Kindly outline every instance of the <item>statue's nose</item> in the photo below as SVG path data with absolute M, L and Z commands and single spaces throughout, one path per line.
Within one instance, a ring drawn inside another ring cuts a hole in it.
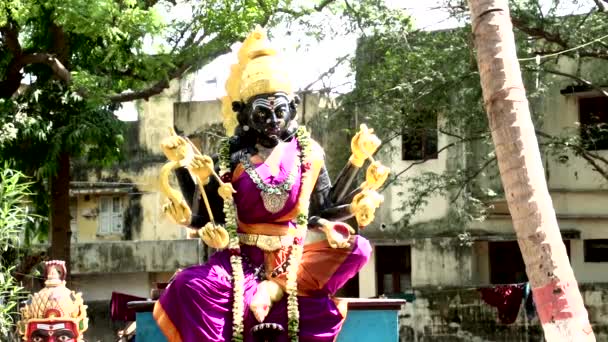
M 268 125 L 277 126 L 278 124 L 278 120 L 275 114 L 273 113 L 267 118 L 266 123 Z

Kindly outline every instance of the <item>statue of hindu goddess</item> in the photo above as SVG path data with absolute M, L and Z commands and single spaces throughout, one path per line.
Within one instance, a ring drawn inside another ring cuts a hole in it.
M 87 306 L 83 304 L 82 295 L 68 289 L 65 285 L 66 270 L 64 261 L 45 261 L 45 269 L 46 279 L 44 288 L 30 297 L 25 305 L 21 310 L 21 319 L 18 323 L 19 333 L 26 342 L 70 342 L 83 341 L 83 333 L 88 329 L 88 320 L 86 312 Z
M 248 36 L 238 53 L 239 63 L 232 66 L 226 86 L 227 94 L 222 100 L 224 124 L 229 137 L 222 142 L 219 153 L 214 158 L 202 154 L 188 139 L 174 134 L 161 142 L 161 147 L 170 161 L 161 169 L 161 184 L 170 201 L 163 209 L 175 223 L 195 229 L 206 244 L 217 250 L 205 264 L 192 266 L 177 273 L 155 306 L 154 317 L 169 341 L 335 341 L 345 317 L 345 305 L 334 298 L 335 293 L 366 264 L 371 252 L 370 243 L 344 222 L 354 216 L 361 227 L 370 224 L 383 197 L 375 191 L 386 181 L 389 170 L 372 157 L 381 142 L 364 124 L 351 141 L 352 155 L 333 185 L 326 170 L 323 150 L 297 122 L 298 97 L 293 94 L 287 73 L 275 50 L 270 47 L 265 32 L 259 27 Z M 351 191 L 351 185 L 358 170 L 364 166 L 366 160 L 371 160 L 364 184 Z M 174 170 L 181 192 L 170 188 L 168 177 Z

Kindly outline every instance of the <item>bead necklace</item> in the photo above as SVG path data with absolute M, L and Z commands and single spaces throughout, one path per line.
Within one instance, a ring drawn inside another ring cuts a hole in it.
M 297 174 L 302 162 L 301 160 L 302 156 L 301 153 L 298 159 L 296 158 L 294 165 L 285 180 L 277 184 L 268 184 L 263 181 L 250 160 L 251 156 L 250 154 L 245 154 L 241 160 L 244 167 L 245 171 L 256 185 L 257 188 L 261 191 L 260 195 L 264 206 L 267 211 L 274 214 L 277 213 L 283 209 L 289 196 L 289 192 L 294 184 Z

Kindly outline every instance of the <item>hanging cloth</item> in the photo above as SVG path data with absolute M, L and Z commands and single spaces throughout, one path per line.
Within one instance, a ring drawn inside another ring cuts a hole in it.
M 489 305 L 497 308 L 499 316 L 499 320 L 504 324 L 512 324 L 516 320 L 521 306 L 524 293 L 524 283 L 520 284 L 500 285 L 492 287 L 478 289 L 481 293 L 482 300 Z
M 111 310 L 110 315 L 112 321 L 135 321 L 135 311 L 128 309 L 127 303 L 133 301 L 143 301 L 147 299 L 145 298 L 139 297 L 117 292 L 112 292 L 111 301 Z

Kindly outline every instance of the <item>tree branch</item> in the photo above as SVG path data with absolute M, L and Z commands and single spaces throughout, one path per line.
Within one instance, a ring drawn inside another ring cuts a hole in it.
M 151 97 L 159 94 L 170 86 L 170 81 L 180 77 L 192 68 L 202 65 L 207 61 L 213 60 L 221 55 L 229 52 L 230 48 L 222 48 L 224 49 L 219 49 L 209 54 L 203 58 L 197 58 L 196 56 L 182 63 L 168 73 L 166 78 L 158 81 L 149 87 L 135 91 L 130 90 L 117 94 L 109 96 L 109 100 L 115 103 L 128 102 L 140 99 L 148 100 Z M 213 42 L 210 42 L 205 45 L 213 45 Z
M 50 52 L 56 56 L 62 64 L 66 65 L 69 69 L 69 60 L 70 54 L 67 37 L 62 27 L 58 26 L 52 22 L 49 26 L 49 32 L 51 32 L 53 39 L 53 43 L 52 48 Z
M 598 0 L 594 0 L 595 3 L 598 8 L 598 10 L 603 12 L 606 11 L 605 5 L 602 2 L 602 1 Z M 605 2 L 607 1 L 605 0 L 603 1 Z
M 472 174 L 465 178 L 458 190 L 455 196 L 451 199 L 450 203 L 454 203 L 460 196 L 465 187 L 473 180 L 482 172 L 493 162 L 496 161 L 496 157 L 494 157 L 487 160 L 483 163 L 481 167 Z
M 67 83 L 71 83 L 71 75 L 69 70 L 62 64 L 60 60 L 52 55 L 45 53 L 34 53 L 30 54 L 22 55 L 20 62 L 22 67 L 27 65 L 34 64 L 46 64 L 53 70 L 54 74 L 58 77 L 63 81 Z
M 330 75 L 334 73 L 335 72 L 335 68 L 337 67 L 349 57 L 349 53 L 336 59 L 336 63 L 331 67 L 320 75 L 317 79 L 306 86 L 301 90 L 305 92 L 307 91 L 315 84 L 325 77 Z
M 600 161 L 607 165 L 608 165 L 608 159 L 595 153 L 588 151 L 582 146 L 577 144 L 567 144 L 559 141 L 558 138 L 549 134 L 536 130 L 535 133 L 541 137 L 553 140 L 553 142 L 561 146 L 572 149 L 577 153 L 591 165 L 596 172 L 597 172 L 608 181 L 608 170 L 601 167 L 596 161 Z
M 512 15 L 511 21 L 512 19 L 513 26 L 525 33 L 533 37 L 541 38 L 549 42 L 554 43 L 560 46 L 565 49 L 568 45 L 559 34 L 553 34 L 546 31 L 541 28 L 535 27 L 531 27 L 527 26 L 528 23 Z
M 327 6 L 336 0 L 325 0 L 323 1 L 317 5 L 314 6 L 315 11 L 321 11 Z
M 362 26 L 361 19 L 358 12 L 349 4 L 348 0 L 344 0 L 347 10 L 348 9 L 352 12 L 355 17 L 357 25 L 363 35 L 364 36 L 366 35 Z
M 167 78 L 157 82 L 153 85 L 147 88 L 137 91 L 127 91 L 119 94 L 113 95 L 109 97 L 110 101 L 117 103 L 122 102 L 128 102 L 140 99 L 144 99 L 147 100 L 151 97 L 159 94 L 170 86 L 170 81 L 176 78 L 181 77 L 191 66 L 190 62 L 185 64 L 173 70 L 169 73 Z
M 581 78 L 575 75 L 570 74 L 555 70 L 544 68 L 540 69 L 526 68 L 532 71 L 542 71 L 553 74 L 570 78 L 575 80 L 596 90 L 602 94 L 604 96 L 608 97 L 608 91 L 602 88 L 587 80 Z
M 386 183 L 384 185 L 380 192 L 384 191 L 402 175 L 408 171 L 416 165 L 422 164 L 431 159 L 425 156 L 425 158 L 411 163 L 409 166 L 397 173 Z M 438 155 L 442 152 L 461 143 L 469 142 L 478 140 L 482 139 L 486 137 L 486 135 L 483 135 L 474 137 L 462 139 L 448 144 L 441 148 L 435 153 Z
M 71 82 L 71 74 L 60 61 L 51 54 L 43 53 L 32 53 L 30 54 L 23 54 L 13 58 L 7 67 L 6 72 L 0 84 L 0 98 L 10 98 L 19 89 L 23 75 L 21 73 L 21 69 L 27 65 L 38 64 L 47 64 L 61 80 L 67 83 Z
M 587 151 L 583 151 L 581 154 L 582 158 L 584 158 L 593 168 L 597 172 L 608 181 L 608 170 L 606 170 L 602 168 L 598 165 L 594 159 Z
M 294 17 L 300 17 L 309 14 L 313 11 L 320 12 L 326 7 L 332 3 L 336 1 L 337 0 L 325 0 L 320 3 L 316 5 L 310 9 L 305 9 L 300 11 L 292 10 L 294 9 L 285 8 L 281 7 L 276 9 L 275 12 L 288 14 Z M 257 2 L 260 3 L 260 1 Z
M 13 23 L 9 22 L 4 26 L 0 28 L 0 32 L 2 35 L 2 39 L 10 52 L 15 56 L 21 55 L 22 51 L 21 45 L 18 40 L 18 27 Z

